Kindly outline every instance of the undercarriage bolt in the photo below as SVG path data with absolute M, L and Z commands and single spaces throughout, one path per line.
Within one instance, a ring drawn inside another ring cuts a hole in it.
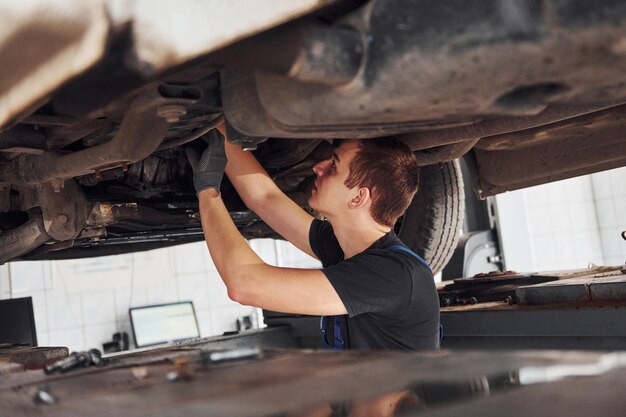
M 64 181 L 62 180 L 55 180 L 50 182 L 50 185 L 54 193 L 60 193 L 61 190 L 64 186 Z
M 187 114 L 187 111 L 185 107 L 181 105 L 167 105 L 157 108 L 157 115 L 165 119 L 169 123 L 174 123 L 180 121 L 181 117 Z
M 255 142 L 251 141 L 244 141 L 246 142 L 242 142 L 241 146 L 243 151 L 248 152 L 257 150 L 258 146 L 259 145 Z

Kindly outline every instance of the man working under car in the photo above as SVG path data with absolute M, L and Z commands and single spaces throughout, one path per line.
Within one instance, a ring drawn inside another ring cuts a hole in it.
M 330 159 L 319 162 L 312 168 L 317 176 L 308 205 L 323 215 L 327 221 L 315 219 L 280 191 L 252 154 L 242 151 L 241 147 L 227 143 L 220 137 L 209 141 L 207 149 L 197 163 L 190 158 L 194 167 L 194 183 L 198 195 L 201 220 L 209 252 L 228 290 L 229 297 L 237 302 L 279 312 L 323 316 L 323 343 L 333 348 L 422 350 L 437 348 L 439 339 L 439 304 L 432 273 L 424 261 L 406 248 L 394 233 L 393 226 L 409 205 L 417 189 L 418 171 L 416 160 L 409 148 L 394 138 L 342 141 Z M 276 267 L 266 264 L 252 251 L 233 223 L 220 195 L 219 189 L 224 170 L 245 204 L 278 233 L 303 251 L 321 260 L 324 269 L 300 269 Z M 225 135 L 224 125 L 217 128 Z

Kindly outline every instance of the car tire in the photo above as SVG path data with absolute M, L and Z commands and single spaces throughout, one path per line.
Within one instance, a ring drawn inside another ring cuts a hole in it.
M 395 228 L 400 239 L 411 249 L 423 258 L 430 266 L 434 274 L 442 270 L 450 259 L 455 249 L 463 226 L 464 206 L 464 190 L 460 164 L 455 161 L 420 167 L 420 183 L 418 191 L 404 215 L 398 221 Z

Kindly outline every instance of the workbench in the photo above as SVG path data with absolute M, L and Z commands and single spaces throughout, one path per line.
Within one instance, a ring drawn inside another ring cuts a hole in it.
M 462 301 L 450 306 L 441 308 L 441 322 L 444 328 L 443 347 L 473 349 L 561 349 L 626 350 L 626 274 L 622 272 L 623 267 L 616 266 L 566 271 L 546 272 L 535 274 L 490 275 L 476 279 L 460 279 L 451 284 L 446 282 L 440 290 L 440 297 L 457 296 Z M 536 278 L 541 283 L 529 285 L 517 285 Z
M 39 415 L 66 417 L 81 416 L 221 416 L 238 417 L 275 416 L 309 416 L 335 408 L 337 415 L 408 416 L 500 416 L 571 417 L 596 415 L 621 417 L 626 406 L 623 388 L 626 383 L 626 353 L 572 352 L 553 351 L 461 352 L 447 350 L 419 353 L 377 351 L 328 352 L 311 350 L 263 349 L 252 355 L 229 361 L 209 361 L 207 355 L 215 351 L 209 342 L 197 341 L 190 345 L 181 344 L 114 356 L 105 367 L 80 369 L 62 374 L 45 375 L 42 370 L 29 370 L 4 376 L 0 381 L 0 415 L 13 417 Z

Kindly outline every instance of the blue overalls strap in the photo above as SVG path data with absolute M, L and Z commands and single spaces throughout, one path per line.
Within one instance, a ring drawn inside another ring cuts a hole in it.
M 405 246 L 399 244 L 395 244 L 387 247 L 387 249 L 403 251 L 412 255 L 432 271 L 432 270 L 425 260 Z M 442 324 L 440 322 L 439 327 L 439 343 L 440 345 L 442 338 L 443 340 L 444 333 L 444 329 Z
M 430 267 L 426 261 L 407 247 L 399 244 L 395 244 L 387 247 L 385 248 L 387 249 L 403 251 L 412 255 L 417 259 L 430 270 L 432 271 Z
M 341 327 L 341 323 L 340 316 L 322 316 L 321 319 L 320 324 L 322 343 L 322 348 L 325 350 L 345 350 L 345 339 Z M 328 331 L 326 324 L 326 319 L 333 318 L 333 338 L 332 343 L 328 343 L 327 337 Z

